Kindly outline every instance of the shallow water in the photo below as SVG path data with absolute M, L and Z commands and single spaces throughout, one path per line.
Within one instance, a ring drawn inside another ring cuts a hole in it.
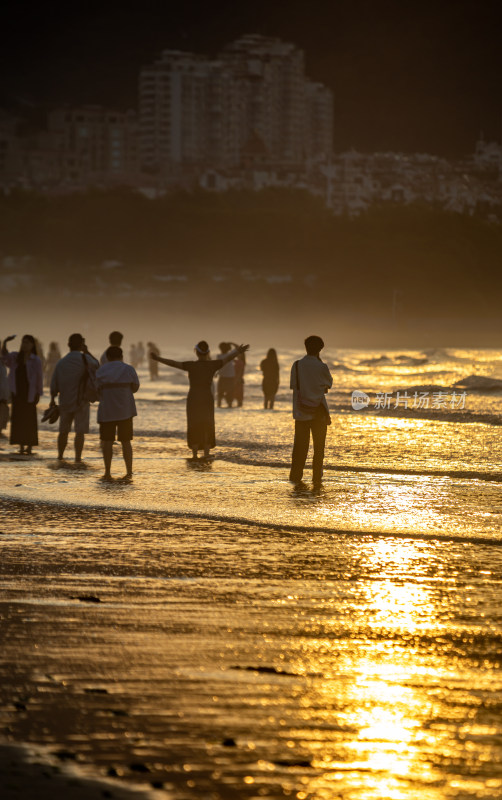
M 44 430 L 36 459 L 7 461 L 10 447 L 3 445 L 2 520 L 0 544 L 2 646 L 0 725 L 10 739 L 68 748 L 84 770 L 105 775 L 111 767 L 125 780 L 162 783 L 168 798 L 297 798 L 301 800 L 439 800 L 443 798 L 497 798 L 502 796 L 502 649 L 501 450 L 497 393 L 468 393 L 464 421 L 447 413 L 413 418 L 350 409 L 350 392 L 356 387 L 371 391 L 440 383 L 430 373 L 447 375 L 444 387 L 475 372 L 498 377 L 501 354 L 451 351 L 430 356 L 420 370 L 395 363 L 367 367 L 359 363 L 380 354 L 338 353 L 329 444 L 323 492 L 294 491 L 286 480 L 292 429 L 284 371 L 281 398 L 274 413 L 260 410 L 259 376 L 251 356 L 245 408 L 217 411 L 217 459 L 210 467 L 186 463 L 183 375 L 144 386 L 138 405 L 134 483 L 101 484 L 100 453 L 91 436 L 84 454 L 88 469 L 58 468 L 54 458 L 55 433 Z M 350 369 L 362 374 L 356 385 Z M 117 453 L 113 469 L 121 475 Z

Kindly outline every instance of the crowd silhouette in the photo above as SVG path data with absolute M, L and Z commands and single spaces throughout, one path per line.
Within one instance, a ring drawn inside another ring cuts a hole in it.
M 70 430 L 74 431 L 74 463 L 81 466 L 85 437 L 89 432 L 90 404 L 96 402 L 105 480 L 110 480 L 114 440 L 120 441 L 126 471 L 123 480 L 131 480 L 133 473 L 133 419 L 137 414 L 134 396 L 141 384 L 137 372 L 146 360 L 151 381 L 158 380 L 158 364 L 187 372 L 189 383 L 186 405 L 188 447 L 192 452 L 192 461 L 209 462 L 216 443 L 215 426 L 215 395 L 218 408 L 242 407 L 244 403 L 244 377 L 248 345 L 226 341 L 220 342 L 218 354 L 213 359 L 208 342 L 202 339 L 194 346 L 195 360 L 179 361 L 163 357 L 154 342 L 131 343 L 129 347 L 129 363 L 124 363 L 123 334 L 115 330 L 110 333 L 108 346 L 98 359 L 89 352 L 84 337 L 79 333 L 70 334 L 68 341 L 68 353 L 62 357 L 58 342 L 51 341 L 46 358 L 40 343 L 31 333 L 22 336 L 19 350 L 9 352 L 8 345 L 16 336 L 7 336 L 2 343 L 0 366 L 0 437 L 10 422 L 10 444 L 19 446 L 18 456 L 30 456 L 38 443 L 37 406 L 46 386 L 50 391 L 50 403 L 41 420 L 58 424 L 57 455 L 59 462 L 64 461 Z M 306 355 L 291 366 L 290 385 L 293 393 L 292 407 L 295 424 L 293 449 L 289 479 L 297 486 L 303 486 L 303 474 L 311 438 L 313 442 L 313 486 L 318 489 L 321 484 L 327 426 L 331 423 L 325 396 L 333 382 L 328 367 L 319 357 L 325 343 L 319 336 L 309 336 L 305 341 Z M 271 347 L 260 364 L 264 410 L 272 410 L 280 383 L 280 369 L 276 350 Z M 217 381 L 215 394 L 213 386 L 215 376 Z

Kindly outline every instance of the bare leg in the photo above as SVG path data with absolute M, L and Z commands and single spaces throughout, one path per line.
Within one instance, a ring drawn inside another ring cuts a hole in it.
M 126 468 L 126 477 L 132 477 L 132 464 L 133 458 L 131 441 L 122 441 L 122 453 Z
M 67 445 L 68 434 L 63 432 L 59 432 L 57 441 L 58 453 L 58 460 L 62 460 L 64 456 L 64 452 Z
M 105 469 L 104 478 L 111 478 L 111 467 L 113 448 L 113 441 L 102 441 L 102 451 L 104 462 Z
M 32 446 L 30 445 L 28 446 L 27 446 L 25 450 L 25 454 L 30 455 L 32 454 Z
M 82 458 L 81 459 L 84 442 L 84 433 L 76 433 L 74 442 L 75 454 L 75 462 L 81 462 Z
M 193 460 L 197 460 L 198 458 L 198 451 L 196 448 L 192 448 L 192 452 Z

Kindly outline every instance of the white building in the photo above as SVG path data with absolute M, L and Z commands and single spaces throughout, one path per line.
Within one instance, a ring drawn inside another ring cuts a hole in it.
M 109 185 L 130 184 L 136 181 L 138 172 L 137 117 L 134 111 L 120 112 L 89 105 L 76 108 L 68 108 L 53 110 L 48 113 L 47 132 L 50 139 L 59 152 L 61 160 L 61 182 L 76 185 Z
M 141 165 L 145 172 L 167 179 L 176 177 L 183 171 L 195 171 L 205 166 L 224 166 L 236 163 L 238 156 L 238 129 L 236 93 L 232 74 L 218 61 L 211 61 L 195 54 L 177 51 L 165 50 L 158 61 L 142 70 L 140 74 L 139 95 L 139 115 L 140 121 L 139 136 Z
M 140 154 L 143 171 L 170 182 L 190 173 L 196 178 L 209 169 L 237 169 L 268 165 L 272 168 L 296 169 L 305 164 L 310 153 L 331 153 L 333 120 L 331 93 L 320 84 L 313 84 L 305 79 L 303 52 L 294 45 L 276 39 L 248 34 L 229 44 L 214 61 L 192 53 L 166 50 L 157 61 L 141 70 L 139 86 Z

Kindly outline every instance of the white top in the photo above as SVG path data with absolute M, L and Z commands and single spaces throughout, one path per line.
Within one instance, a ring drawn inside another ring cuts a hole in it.
M 328 407 L 325 395 L 325 390 L 331 388 L 333 381 L 331 374 L 327 365 L 317 357 L 308 354 L 298 361 L 298 368 L 300 387 L 300 391 L 302 398 L 318 405 L 323 404 L 328 412 Z M 301 412 L 298 408 L 298 391 L 295 362 L 291 370 L 290 387 L 293 391 L 293 416 L 295 420 L 304 421 L 314 419 L 314 413 L 308 414 Z
M 232 359 L 223 365 L 218 372 L 218 377 L 231 378 L 235 378 L 235 369 L 234 360 Z M 238 348 L 234 348 L 234 349 L 224 354 L 220 352 L 216 357 L 216 360 L 230 356 L 234 355 L 234 358 L 238 353 Z
M 136 407 L 133 395 L 139 388 L 139 381 L 136 371 L 132 366 L 120 361 L 109 361 L 99 367 L 96 373 L 97 384 L 100 397 L 97 416 L 98 423 L 125 420 L 137 415 Z
M 58 361 L 55 367 L 51 380 L 51 394 L 55 396 L 59 394 L 59 404 L 62 411 L 72 412 L 76 411 L 79 406 L 85 404 L 79 404 L 79 386 L 84 374 L 83 352 L 79 351 L 71 351 Z M 87 353 L 85 357 L 91 370 L 95 371 L 98 366 L 98 362 Z

